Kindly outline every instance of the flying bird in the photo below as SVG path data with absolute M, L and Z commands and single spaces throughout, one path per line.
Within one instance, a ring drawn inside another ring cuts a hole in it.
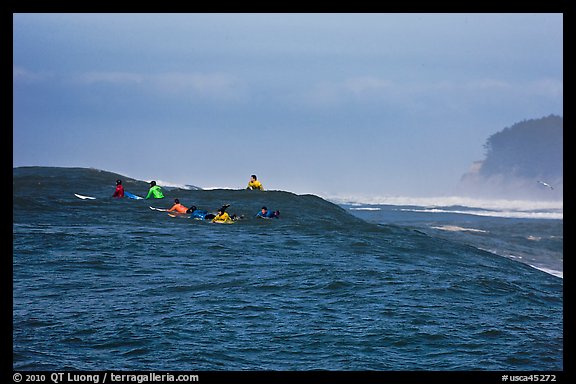
M 536 181 L 539 183 L 551 189 L 552 191 L 554 188 L 552 186 L 547 183 L 546 183 L 542 181 Z

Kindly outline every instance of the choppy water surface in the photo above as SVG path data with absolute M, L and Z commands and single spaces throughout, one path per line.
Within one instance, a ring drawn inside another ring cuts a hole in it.
M 165 200 L 110 199 L 116 175 L 94 170 L 49 168 L 14 169 L 13 244 L 13 366 L 19 370 L 351 370 L 563 370 L 563 279 L 468 244 L 399 224 L 380 224 L 356 217 L 345 209 L 315 196 L 276 191 L 263 192 L 222 190 L 204 191 L 165 189 Z M 218 225 L 150 210 L 149 205 L 167 208 L 176 196 L 185 205 L 213 210 L 229 202 L 229 212 L 245 215 L 245 219 L 230 225 Z M 262 205 L 282 211 L 279 220 L 261 220 L 253 217 Z M 141 195 L 146 193 L 147 183 L 125 180 L 126 190 Z M 74 193 L 93 195 L 97 200 L 79 200 Z

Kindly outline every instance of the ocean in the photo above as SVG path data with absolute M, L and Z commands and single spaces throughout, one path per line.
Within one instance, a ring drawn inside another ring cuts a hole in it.
M 21 167 L 13 169 L 13 253 L 12 366 L 15 371 L 251 371 L 494 372 L 562 372 L 564 368 L 563 305 L 563 221 L 561 205 L 479 207 L 457 203 L 364 202 L 323 198 L 284 191 L 200 190 L 163 186 L 165 198 L 154 200 L 111 199 L 117 177 L 122 179 L 126 191 L 145 197 L 149 183 L 102 170 L 79 168 Z M 214 211 L 227 202 L 230 212 L 245 218 L 229 225 L 208 223 L 149 209 L 170 207 L 175 197 L 187 206 Z M 280 218 L 266 220 L 253 217 L 263 205 L 281 212 Z M 96 197 L 92 199 L 78 199 L 74 193 Z

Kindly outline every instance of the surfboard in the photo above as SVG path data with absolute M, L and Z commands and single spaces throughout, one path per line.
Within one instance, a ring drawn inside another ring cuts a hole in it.
M 93 200 L 97 198 L 89 196 L 88 196 L 77 194 L 75 193 L 74 195 L 78 198 L 85 200 L 87 199 L 89 200 Z
M 169 210 L 167 209 L 158 208 L 150 206 L 148 207 L 152 210 L 164 212 L 166 212 Z
M 135 199 L 137 200 L 141 199 L 145 199 L 144 198 L 133 194 L 129 192 L 125 191 L 124 193 L 125 197 L 127 197 L 131 199 Z
M 168 216 L 176 218 L 176 217 L 183 218 L 190 218 L 190 215 L 186 213 L 174 212 L 170 212 L 169 211 Z

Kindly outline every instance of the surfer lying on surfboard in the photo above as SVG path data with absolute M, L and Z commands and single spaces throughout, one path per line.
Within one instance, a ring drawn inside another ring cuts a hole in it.
M 218 216 L 217 214 L 209 213 L 206 210 L 200 209 L 193 205 L 188 209 L 187 213 L 191 214 L 190 218 L 198 220 L 214 220 Z M 235 213 L 228 217 L 235 221 L 243 218 L 243 216 L 237 216 Z M 222 206 L 218 212 L 223 212 L 231 205 L 227 204 Z M 219 220 L 220 220 L 224 217 L 220 217 Z
M 232 219 L 227 212 L 225 212 L 229 205 L 223 205 L 217 212 L 217 214 L 212 220 L 213 223 L 232 223 L 233 221 Z
M 235 214 L 229 215 L 226 211 L 225 213 L 226 209 L 231 205 L 227 204 L 225 205 L 224 205 L 217 211 L 217 215 L 210 221 L 213 223 L 233 223 L 238 220 L 243 219 L 243 216 L 239 216 Z
M 174 211 L 178 213 L 187 213 L 188 209 L 188 208 L 180 203 L 179 199 L 176 198 L 174 201 L 174 205 L 169 209 L 168 208 L 167 212 L 174 212 Z
M 280 212 L 281 211 L 275 210 L 277 211 L 268 210 L 266 206 L 263 206 L 259 212 L 256 215 L 257 218 L 279 218 Z
M 193 204 L 187 211 L 187 213 L 191 214 L 190 218 L 193 219 L 202 220 L 207 219 L 211 219 L 215 217 L 212 213 L 211 217 L 207 217 L 207 215 L 211 215 L 205 210 L 199 209 L 195 206 Z

